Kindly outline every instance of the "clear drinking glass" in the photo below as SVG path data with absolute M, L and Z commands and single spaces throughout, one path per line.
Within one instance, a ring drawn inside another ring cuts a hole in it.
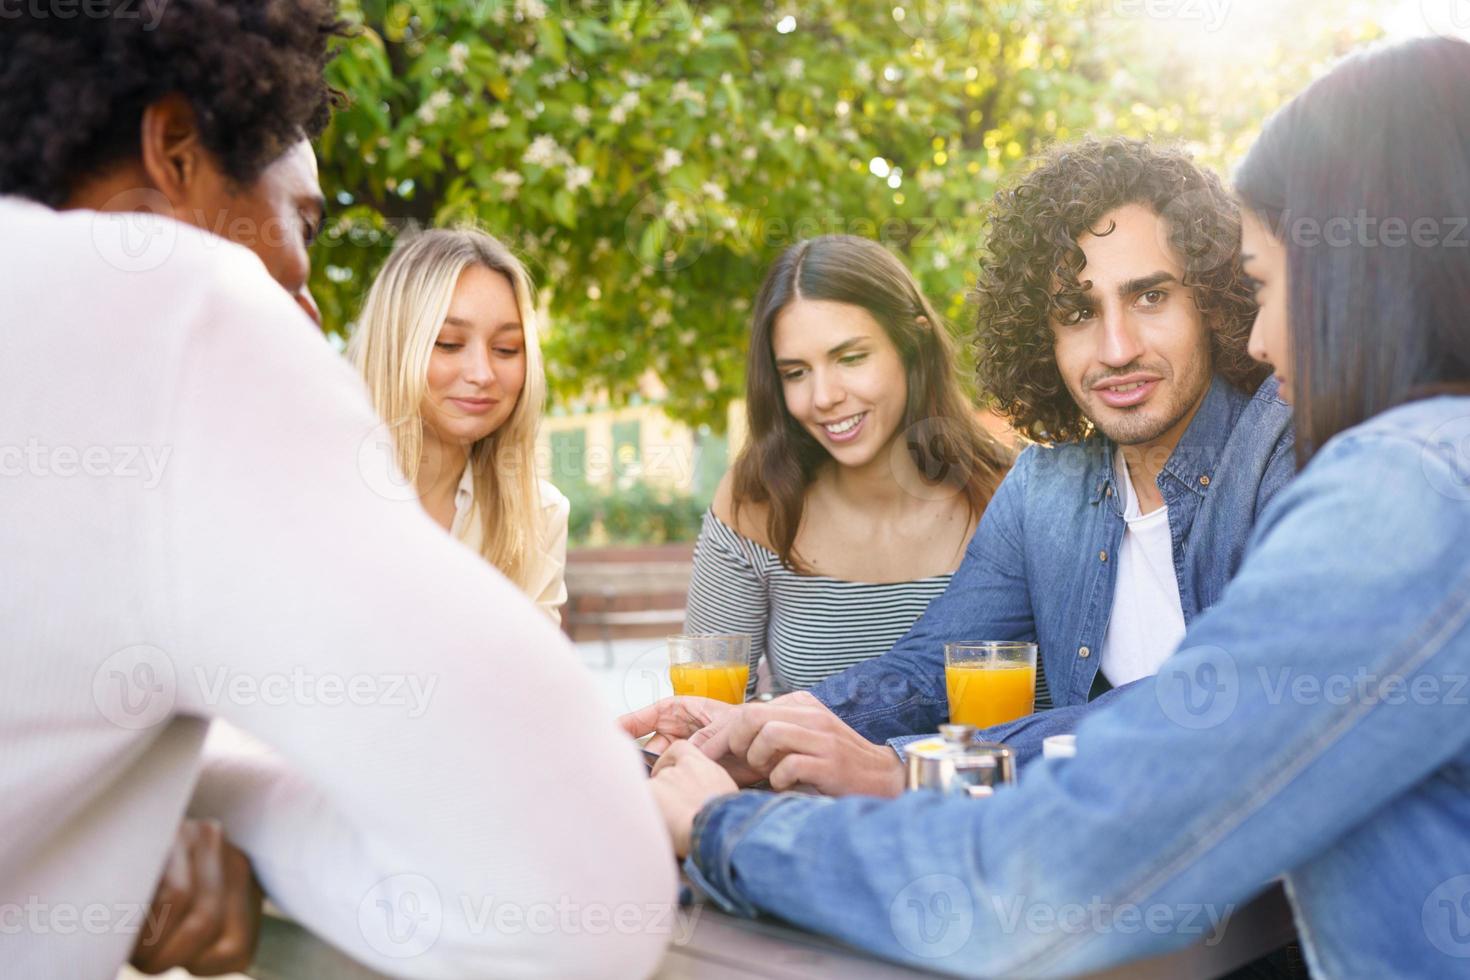
M 751 637 L 746 634 L 708 634 L 704 635 L 672 635 L 667 638 L 670 667 L 670 678 L 676 695 L 700 696 L 735 704 L 743 703 L 749 678 L 749 660 Z
M 1034 713 L 1037 645 L 1029 642 L 1001 641 L 966 641 L 945 645 L 946 681 L 951 723 L 972 725 L 978 728 L 986 728 Z

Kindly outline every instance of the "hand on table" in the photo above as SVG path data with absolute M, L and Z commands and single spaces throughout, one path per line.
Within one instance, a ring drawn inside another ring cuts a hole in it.
M 130 961 L 131 965 L 144 973 L 155 974 L 180 966 L 199 977 L 242 972 L 251 964 L 259 932 L 264 897 L 245 855 L 226 840 L 221 826 L 215 821 L 185 820 L 180 827 Z
M 675 742 L 692 738 L 698 732 L 737 711 L 739 706 L 712 699 L 694 696 L 676 696 L 663 699 L 640 710 L 619 717 L 619 724 L 628 735 L 639 738 L 652 734 L 645 747 L 655 752 L 664 752 Z M 747 786 L 764 779 L 764 775 L 749 770 L 733 758 L 718 759 L 738 785 Z
M 672 743 L 662 754 L 652 773 L 650 786 L 673 840 L 676 853 L 681 859 L 688 856 L 693 820 L 709 800 L 738 791 L 738 787 L 725 769 L 685 741 Z
M 800 691 L 766 703 L 749 703 L 719 717 L 690 737 L 690 742 L 712 759 L 732 759 L 770 782 L 772 788 L 782 792 L 802 784 L 829 796 L 855 794 L 891 797 L 899 795 L 904 787 L 903 765 L 893 749 L 867 741 L 811 694 Z

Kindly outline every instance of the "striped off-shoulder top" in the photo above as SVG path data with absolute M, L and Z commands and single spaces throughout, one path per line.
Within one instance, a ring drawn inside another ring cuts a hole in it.
M 750 693 L 754 693 L 759 662 L 765 659 L 776 694 L 804 689 L 853 665 L 887 652 L 949 585 L 951 573 L 896 583 L 865 583 L 797 573 L 784 567 L 775 553 L 745 537 L 718 519 L 711 510 L 706 512 L 695 550 L 693 576 L 688 600 L 686 630 L 691 633 L 746 633 L 752 635 Z

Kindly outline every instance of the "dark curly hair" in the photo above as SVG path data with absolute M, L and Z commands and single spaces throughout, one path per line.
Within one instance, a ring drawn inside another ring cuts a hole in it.
M 1098 229 L 1103 215 L 1128 204 L 1144 204 L 1165 220 L 1171 244 L 1185 267 L 1184 281 L 1212 333 L 1213 369 L 1244 390 L 1253 390 L 1269 372 L 1248 355 L 1246 347 L 1256 307 L 1239 262 L 1239 209 L 1216 176 L 1180 149 L 1132 139 L 1115 138 L 1057 145 L 1042 156 L 1038 167 L 995 196 L 989 217 L 989 235 L 975 296 L 978 309 L 975 348 L 979 383 L 1021 434 L 1040 442 L 1076 441 L 1091 435 L 1092 427 L 1067 390 L 1054 359 L 1052 322 L 1075 322 L 1091 283 L 1077 278 L 1086 261 L 1077 237 Z
M 36 4 L 8 13 L 0 23 L 0 192 L 22 196 L 54 207 L 62 205 L 80 183 L 139 153 L 140 125 L 145 107 L 174 92 L 186 98 L 196 114 L 203 144 L 231 180 L 244 187 L 301 138 L 319 136 L 340 96 L 327 85 L 323 73 L 331 38 L 344 32 L 334 0 L 168 0 L 158 7 L 132 0 L 92 0 L 64 19 Z

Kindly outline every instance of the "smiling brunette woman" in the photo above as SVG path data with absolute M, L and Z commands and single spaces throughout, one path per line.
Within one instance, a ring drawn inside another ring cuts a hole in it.
M 752 634 L 750 694 L 763 656 L 776 692 L 803 689 L 853 664 L 886 652 L 946 587 L 990 497 L 1007 470 L 1006 453 L 984 433 L 954 374 L 954 347 L 942 323 L 903 263 L 876 242 L 849 236 L 822 236 L 786 250 L 769 272 L 756 303 L 747 372 L 748 442 L 718 491 L 697 543 L 686 627 L 692 632 Z
M 500 241 L 476 229 L 429 230 L 395 249 L 371 289 L 348 355 L 367 381 L 377 412 L 391 426 L 398 465 L 433 519 L 501 571 L 556 622 L 566 597 L 564 578 L 569 502 L 553 485 L 536 477 L 533 449 L 546 391 L 531 282 L 523 265 Z

